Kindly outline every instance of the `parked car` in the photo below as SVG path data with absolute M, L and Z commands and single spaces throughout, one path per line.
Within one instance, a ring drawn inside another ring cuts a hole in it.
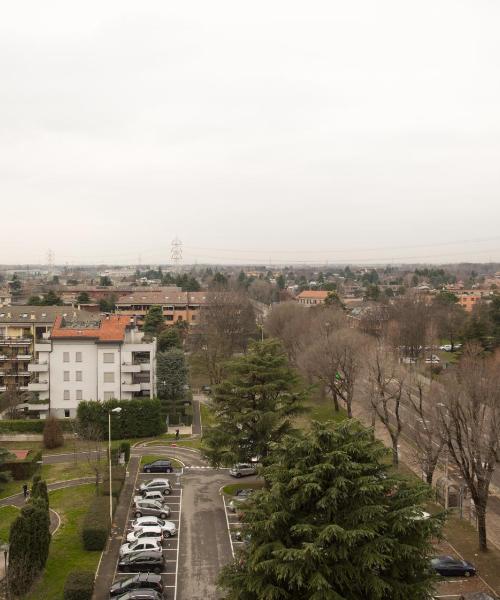
M 164 520 L 154 516 L 145 516 L 135 519 L 131 524 L 132 530 L 136 530 L 141 529 L 145 527 L 159 527 L 162 531 L 164 539 L 177 534 L 176 526 L 173 522 Z
M 110 589 L 110 597 L 115 597 L 130 591 L 138 589 L 151 589 L 161 594 L 163 593 L 163 584 L 161 576 L 153 573 L 141 573 L 115 582 Z
M 156 478 L 141 484 L 137 490 L 141 495 L 149 491 L 161 491 L 165 495 L 169 495 L 171 492 L 171 485 L 169 480 L 165 478 Z
M 148 473 L 169 473 L 173 472 L 173 468 L 170 461 L 166 460 L 155 460 L 154 462 L 148 463 L 143 466 L 143 472 Z
M 142 499 L 134 502 L 133 513 L 135 518 L 139 518 L 143 516 L 156 516 L 162 519 L 167 519 L 170 515 L 171 511 L 169 506 L 152 500 L 144 500 Z
M 147 551 L 126 555 L 120 558 L 118 565 L 118 570 L 128 572 L 151 572 L 159 574 L 164 570 L 164 559 L 162 551 L 155 550 L 153 551 Z
M 134 554 L 149 550 L 162 550 L 161 540 L 157 538 L 143 538 L 140 540 L 138 540 L 133 543 L 124 543 L 120 548 L 119 555 L 122 557 L 128 554 Z
M 231 500 L 228 505 L 229 510 L 234 513 L 238 510 L 245 501 L 253 494 L 255 490 L 250 488 L 246 489 L 237 490 L 235 496 Z
M 460 596 L 460 600 L 499 600 L 498 596 L 492 597 L 489 593 L 483 592 L 467 592 Z
M 234 465 L 229 469 L 229 474 L 234 477 L 239 478 L 243 476 L 247 476 L 256 474 L 256 467 L 249 463 L 238 463 Z
M 445 576 L 456 576 L 460 575 L 465 576 L 471 576 L 476 574 L 476 568 L 469 562 L 454 558 L 455 557 L 444 555 L 446 556 L 439 556 L 431 559 L 431 566 L 437 574 Z
M 157 526 L 152 526 L 146 527 L 146 526 L 139 529 L 134 530 L 127 534 L 127 542 L 130 544 L 144 538 L 157 538 L 161 542 L 163 539 L 163 533 L 161 528 Z
M 450 344 L 446 344 L 439 346 L 439 349 L 443 351 L 450 352 L 452 349 L 452 345 Z
M 209 395 L 212 393 L 212 390 L 210 386 L 208 385 L 202 385 L 201 387 L 201 391 L 206 394 Z
M 150 491 L 146 491 L 139 495 L 134 496 L 134 501 L 146 500 L 150 500 L 160 502 L 158 503 L 164 504 L 166 501 L 164 494 L 159 490 L 152 490 Z
M 425 363 L 428 364 L 436 364 L 440 363 L 440 359 L 436 354 L 435 356 L 434 354 L 429 357 L 425 358 Z
M 137 590 L 133 590 L 117 597 L 117 600 L 163 600 L 163 594 L 158 593 L 155 589 L 139 589 Z

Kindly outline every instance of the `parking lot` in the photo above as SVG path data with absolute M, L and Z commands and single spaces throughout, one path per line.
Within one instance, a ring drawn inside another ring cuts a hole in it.
M 140 484 L 158 477 L 165 477 L 170 480 L 172 487 L 172 491 L 170 495 L 166 496 L 166 501 L 171 511 L 170 517 L 166 520 L 171 521 L 175 524 L 177 531 L 177 535 L 167 538 L 163 542 L 163 553 L 165 561 L 165 565 L 161 575 L 167 598 L 176 600 L 177 596 L 177 583 L 179 560 L 179 547 L 181 530 L 182 498 L 182 490 L 179 485 L 180 481 L 177 473 L 165 475 L 150 474 L 138 473 L 135 487 L 139 487 Z M 122 543 L 126 543 L 126 537 L 130 530 L 130 524 L 134 520 L 133 503 L 133 495 L 130 502 L 127 526 L 122 538 Z M 113 583 L 118 580 L 134 574 L 135 573 L 119 572 L 116 567 Z
M 241 530 L 241 525 L 239 517 L 237 512 L 233 512 L 228 505 L 230 501 L 223 493 L 222 495 L 222 499 L 225 513 L 228 535 L 231 547 L 231 551 L 234 559 L 235 552 L 244 542 L 241 540 L 236 539 L 236 533 Z

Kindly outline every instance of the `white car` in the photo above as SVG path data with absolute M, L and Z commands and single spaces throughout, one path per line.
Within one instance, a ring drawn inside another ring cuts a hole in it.
M 119 553 L 121 557 L 131 554 L 135 554 L 140 552 L 149 551 L 162 550 L 161 541 L 156 538 L 144 538 L 133 543 L 126 543 L 121 546 Z
M 229 475 L 237 478 L 241 478 L 243 476 L 255 475 L 257 471 L 255 465 L 248 463 L 237 463 L 229 469 Z
M 166 495 L 171 494 L 171 485 L 169 480 L 165 478 L 156 478 L 141 484 L 137 490 L 140 494 L 144 494 L 150 491 L 159 491 Z
M 155 538 L 161 541 L 163 540 L 163 533 L 161 528 L 157 526 L 146 526 L 134 530 L 128 534 L 126 539 L 129 544 L 136 542 L 138 540 L 146 538 Z
M 151 516 L 145 516 L 138 518 L 131 523 L 132 530 L 136 530 L 148 527 L 159 527 L 162 531 L 164 538 L 176 535 L 177 531 L 176 526 L 173 522 L 161 519 L 159 517 Z
M 450 352 L 452 349 L 452 345 L 450 344 L 444 344 L 439 347 L 439 349 L 443 351 Z
M 440 363 L 440 358 L 436 355 L 431 355 L 431 356 L 426 358 L 425 361 L 426 364 L 436 364 Z

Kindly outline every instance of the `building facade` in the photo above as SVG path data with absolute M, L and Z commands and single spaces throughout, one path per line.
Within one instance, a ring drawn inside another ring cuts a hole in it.
M 300 304 L 307 306 L 313 306 L 320 305 L 324 304 L 327 298 L 329 293 L 328 291 L 310 290 L 306 290 L 299 293 L 296 297 L 296 301 Z
M 93 400 L 104 401 L 111 399 L 127 400 L 135 398 L 156 396 L 156 378 L 155 374 L 156 354 L 156 340 L 146 342 L 143 334 L 134 327 L 129 317 L 114 315 L 98 318 L 94 314 L 94 320 L 82 322 L 62 317 L 57 318 L 47 342 L 36 346 L 36 379 L 30 383 L 29 390 L 38 392 L 41 400 L 46 399 L 48 403 L 47 412 L 41 411 L 42 418 L 48 412 L 60 418 L 75 417 L 79 402 L 83 400 Z

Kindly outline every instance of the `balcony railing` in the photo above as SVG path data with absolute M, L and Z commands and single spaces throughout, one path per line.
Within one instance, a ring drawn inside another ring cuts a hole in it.
M 28 346 L 33 342 L 32 338 L 26 337 L 20 337 L 0 336 L 0 346 L 4 345 L 11 346 Z

